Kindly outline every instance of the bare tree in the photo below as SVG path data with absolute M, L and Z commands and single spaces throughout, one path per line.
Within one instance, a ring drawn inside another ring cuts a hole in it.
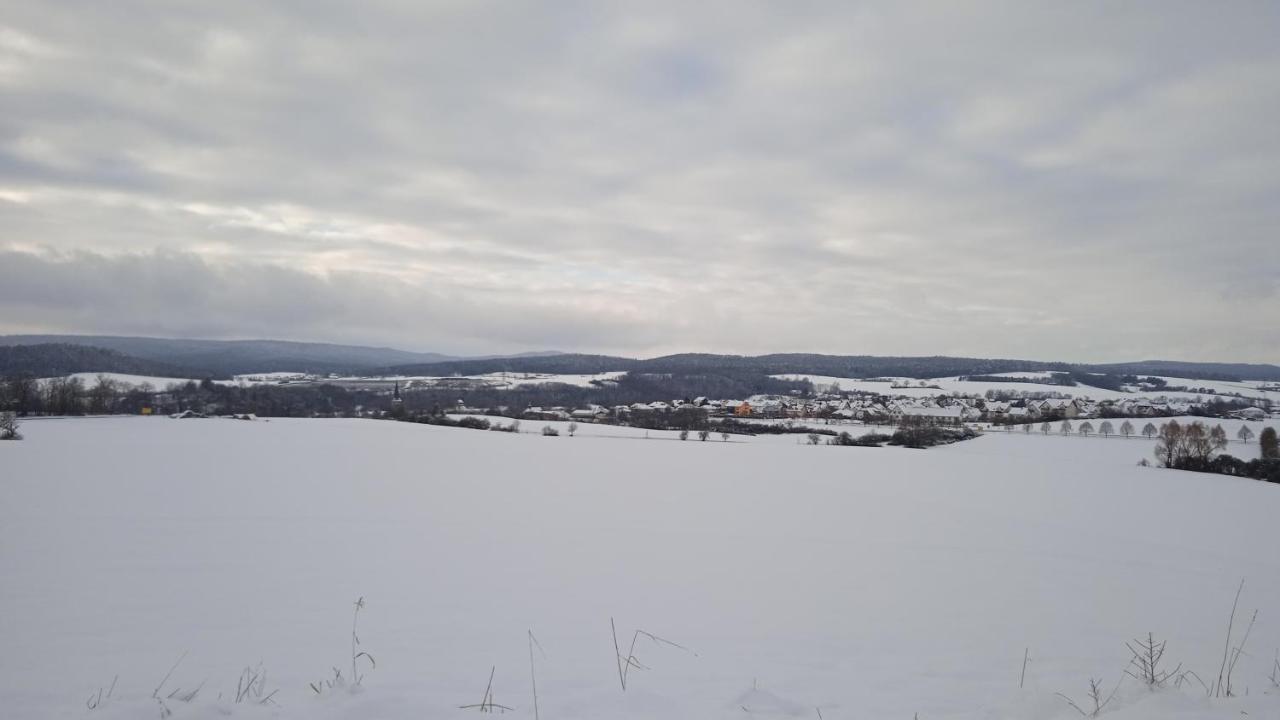
M 1156 427 L 1153 423 L 1148 422 L 1144 427 L 1142 431 L 1142 434 L 1147 437 L 1150 438 L 1154 437 L 1158 431 Z
M 729 433 L 722 431 L 720 434 L 722 441 L 727 441 L 729 437 Z
M 19 416 L 24 416 L 36 410 L 40 394 L 38 384 L 34 378 L 28 375 L 10 376 L 7 383 L 9 398 L 13 408 Z
M 689 429 L 682 429 L 679 434 L 679 440 L 683 441 L 687 440 L 689 436 Z
M 1120 433 L 1126 438 L 1130 437 L 1134 431 L 1134 427 L 1130 421 L 1126 420 L 1122 423 L 1120 429 Z
M 1048 421 L 1044 421 L 1040 428 L 1041 432 L 1046 435 L 1051 432 L 1051 423 Z
M 1222 426 L 1218 423 L 1210 432 L 1210 439 L 1211 443 L 1216 450 L 1224 449 L 1228 444 L 1228 438 L 1226 432 Z
M 1094 431 L 1094 427 L 1090 422 L 1086 421 L 1080 425 L 1078 431 L 1081 435 L 1088 436 Z
M 1214 452 L 1220 449 L 1213 437 L 1212 433 L 1203 423 L 1193 422 L 1184 427 L 1184 446 L 1183 455 L 1199 461 L 1207 461 Z M 1225 447 L 1225 433 L 1223 433 L 1222 440 Z
M 569 436 L 573 437 L 578 429 L 578 426 L 576 422 L 571 422 L 567 425 L 566 430 Z
M 1174 467 L 1181 456 L 1181 448 L 1184 435 L 1182 427 L 1174 420 L 1170 421 L 1161 425 L 1159 431 L 1159 440 L 1154 450 L 1155 456 L 1164 467 Z
M 88 390 L 89 412 L 93 414 L 108 414 L 112 411 L 111 404 L 119 392 L 115 382 L 103 374 L 99 374 L 96 379 L 96 383 Z
M 1073 428 L 1069 420 L 1063 420 L 1060 426 L 1060 433 L 1063 435 L 1067 435 L 1071 433 Z
M 1242 425 L 1237 435 L 1240 442 L 1247 443 L 1254 437 L 1254 434 L 1249 427 Z
M 822 438 L 820 434 L 814 433 L 809 433 L 807 437 L 808 441 L 808 444 L 816 446 L 820 444 Z
M 1103 435 L 1104 437 L 1108 437 L 1115 433 L 1114 429 L 1112 425 L 1109 421 L 1103 421 L 1099 428 L 1099 434 Z
M 704 428 L 704 429 L 699 430 L 698 435 L 700 441 L 706 441 L 710 435 L 710 430 Z

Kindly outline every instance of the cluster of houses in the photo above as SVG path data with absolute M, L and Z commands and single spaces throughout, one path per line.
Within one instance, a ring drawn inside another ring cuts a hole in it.
M 698 412 L 713 417 L 730 417 L 738 419 L 815 419 L 898 423 L 904 418 L 923 418 L 935 424 L 956 425 L 973 422 L 1022 423 L 1056 419 L 1111 417 L 1153 417 L 1192 414 L 1197 404 L 1188 401 L 1142 398 L 1096 401 L 1086 398 L 1060 397 L 1006 401 L 967 396 L 941 395 L 930 397 L 896 397 L 868 394 L 824 394 L 813 399 L 780 395 L 756 395 L 743 400 L 721 400 L 700 398 L 612 406 L 589 405 L 581 408 L 551 407 L 529 407 L 522 417 L 544 420 L 569 420 L 591 422 L 625 422 L 648 415 L 683 412 Z M 1231 415 L 1245 419 L 1263 419 L 1267 414 L 1260 408 L 1251 407 L 1235 411 Z M 461 406 L 459 412 L 476 411 Z

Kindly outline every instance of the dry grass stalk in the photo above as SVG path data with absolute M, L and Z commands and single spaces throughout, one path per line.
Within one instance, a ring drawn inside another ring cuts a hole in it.
M 1239 645 L 1232 647 L 1232 640 L 1234 628 L 1234 621 L 1238 606 L 1239 599 L 1246 581 L 1242 579 L 1234 599 L 1224 643 L 1224 651 L 1217 680 L 1213 686 L 1211 694 L 1215 697 L 1232 697 L 1234 693 L 1231 680 L 1234 668 L 1240 658 L 1244 653 L 1244 648 L 1257 616 L 1257 611 L 1254 612 Z
M 481 703 L 459 706 L 460 709 L 475 709 L 479 711 L 488 713 L 512 711 L 514 708 L 496 703 L 494 699 L 493 681 L 496 670 L 496 666 L 492 666 L 491 672 L 484 696 Z
M 1113 690 L 1104 699 L 1102 695 L 1101 679 L 1090 678 L 1089 685 L 1089 697 L 1092 704 L 1092 709 L 1086 710 L 1063 693 L 1054 693 L 1061 697 L 1074 709 L 1084 717 L 1095 718 L 1099 716 L 1104 708 L 1111 702 L 1120 686 L 1119 681 Z M 1123 675 L 1120 680 L 1123 681 Z
M 643 670 L 648 669 L 635 657 L 635 646 L 640 636 L 645 636 L 657 645 L 665 645 L 697 655 L 688 648 L 679 644 L 665 639 L 643 630 L 637 629 L 634 633 L 626 657 L 622 655 L 618 641 L 614 619 L 610 617 L 611 628 L 621 688 L 624 692 L 627 688 L 627 679 L 632 668 Z
M 103 688 L 100 687 L 95 695 L 91 695 L 86 702 L 88 709 L 92 710 L 101 706 L 103 701 L 111 699 L 113 692 L 118 680 L 118 674 L 114 677 L 104 699 L 103 692 Z
M 540 720 L 540 716 L 538 698 L 533 650 L 535 644 L 545 659 L 546 655 L 540 644 L 536 639 L 531 630 L 527 631 L 529 646 L 530 667 L 533 699 L 535 712 L 535 720 Z

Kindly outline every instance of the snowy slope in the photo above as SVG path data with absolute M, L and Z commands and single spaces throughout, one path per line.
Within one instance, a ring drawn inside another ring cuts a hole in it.
M 1280 487 L 1247 480 L 1142 468 L 1110 452 L 1125 442 L 993 435 L 929 451 L 797 446 L 783 442 L 656 442 L 620 437 L 553 438 L 362 420 L 175 421 L 159 417 L 31 421 L 22 427 L 28 440 L 0 446 L 0 717 L 13 718 L 158 718 L 153 691 L 177 658 L 188 652 L 163 689 L 204 687 L 193 703 L 168 702 L 175 718 L 473 718 L 493 666 L 497 702 L 515 707 L 512 717 L 533 718 L 528 629 L 546 652 L 534 650 L 541 718 L 774 718 L 919 718 L 1053 720 L 1078 717 L 1054 692 L 1082 700 L 1089 676 L 1117 682 L 1128 659 L 1123 642 L 1150 631 L 1169 640 L 1168 656 L 1207 677 L 1216 676 L 1231 599 L 1245 577 L 1242 611 L 1261 609 L 1235 680 L 1250 696 L 1211 704 L 1182 690 L 1153 695 L 1126 684 L 1104 718 L 1280 718 L 1280 702 L 1266 677 L 1280 637 L 1280 563 L 1274 551 Z M 361 692 L 314 695 L 307 685 L 349 664 L 351 602 L 362 595 L 361 646 L 377 658 Z M 619 690 L 608 619 L 613 616 L 625 645 L 638 627 L 680 644 L 690 652 L 641 640 L 635 653 L 648 669 L 632 671 L 625 694 Z M 281 707 L 257 708 L 230 704 L 241 668 L 261 662 Z M 90 713 L 84 699 L 120 675 L 112 700 Z M 1017 689 L 1024 652 L 1030 647 L 1025 691 Z
M 843 391 L 857 390 L 892 396 L 927 397 L 948 394 L 984 395 L 988 390 L 1004 391 L 1051 392 L 1077 397 L 1087 397 L 1095 400 L 1153 398 L 1204 400 L 1214 396 L 1196 393 L 1167 391 L 1122 392 L 1082 385 L 1068 386 L 1029 382 L 1000 382 L 963 380 L 958 377 L 946 377 L 923 380 L 925 384 L 937 388 L 919 387 L 922 380 L 914 378 L 892 378 L 893 382 L 815 375 L 784 374 L 772 376 L 781 379 L 806 379 L 821 388 L 837 382 Z M 1236 393 L 1246 398 L 1267 398 L 1280 403 L 1280 393 L 1259 389 L 1260 382 L 1235 382 L 1171 378 L 1164 378 L 1172 386 L 1213 389 L 1222 394 Z M 1003 373 L 1006 377 L 1037 377 L 1037 374 Z M 893 387 L 894 383 L 916 387 Z
M 1269 424 L 1280 430 L 1280 421 L 1256 422 L 1240 420 L 1181 416 L 1173 418 L 1126 418 L 1134 427 L 1135 434 L 1128 438 L 1117 435 L 1104 437 L 1096 433 L 1103 422 L 1111 422 L 1114 431 L 1118 431 L 1125 419 L 1092 419 L 1087 421 L 1094 427 L 1093 435 L 1081 436 L 1078 431 L 1081 421 L 1072 421 L 1072 433 L 1066 436 L 1061 435 L 1061 422 L 1051 422 L 1049 434 L 1042 433 L 1042 422 L 1031 423 L 1031 433 L 1025 432 L 1026 425 L 987 427 L 986 431 L 989 436 L 1010 437 L 1009 441 L 1000 441 L 997 446 L 999 454 L 1018 454 L 1044 457 L 1046 452 L 1057 460 L 1069 462 L 1087 462 L 1101 460 L 1119 464 L 1135 463 L 1143 459 L 1155 463 L 1154 449 L 1157 440 L 1139 435 L 1148 422 L 1157 428 L 1171 420 L 1184 424 L 1199 422 L 1210 428 L 1221 424 L 1228 437 L 1228 445 L 1223 452 L 1247 460 L 1260 457 L 1259 433 Z M 1248 426 L 1253 436 L 1246 442 L 1239 441 L 1238 436 L 1241 426 Z M 985 443 L 980 446 L 987 450 L 993 443 Z
M 615 371 L 593 374 L 510 373 L 493 373 L 463 376 L 418 376 L 414 375 L 332 378 L 336 381 L 360 382 L 358 381 L 411 382 L 424 387 L 442 383 L 449 383 L 461 380 L 469 380 L 486 384 L 495 389 L 509 389 L 530 385 L 557 383 L 582 387 L 591 387 L 595 382 L 616 380 L 627 373 L 623 371 Z
M 162 390 L 173 384 L 184 384 L 192 380 L 188 378 L 182 378 L 136 375 L 117 373 L 77 373 L 66 377 L 71 378 L 77 378 L 88 387 L 94 386 L 100 376 L 119 384 L 137 387 L 144 384 L 150 384 L 155 390 Z

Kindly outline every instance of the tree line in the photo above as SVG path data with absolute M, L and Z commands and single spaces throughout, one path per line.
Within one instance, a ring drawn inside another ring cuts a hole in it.
M 165 388 L 120 383 L 106 376 L 99 376 L 88 383 L 77 376 L 39 380 L 29 375 L 15 375 L 0 378 L 0 411 L 12 412 L 18 416 L 36 415 L 139 414 L 146 409 L 159 413 L 189 410 L 229 414 L 248 413 L 278 417 L 353 416 L 367 409 L 388 410 L 392 400 L 385 394 L 370 390 L 344 388 L 327 384 L 287 386 L 266 384 L 245 386 L 217 383 L 210 380 L 174 384 Z
M 1259 436 L 1260 458 L 1248 461 L 1220 452 L 1227 447 L 1227 436 L 1220 426 L 1210 429 L 1200 422 L 1192 422 L 1184 425 L 1172 420 L 1160 426 L 1155 453 L 1158 463 L 1164 467 L 1201 472 L 1206 472 L 1248 477 L 1274 482 L 1280 482 L 1280 446 L 1275 429 L 1271 427 L 1264 428 Z M 1242 428 L 1241 439 L 1244 438 L 1246 428 Z

